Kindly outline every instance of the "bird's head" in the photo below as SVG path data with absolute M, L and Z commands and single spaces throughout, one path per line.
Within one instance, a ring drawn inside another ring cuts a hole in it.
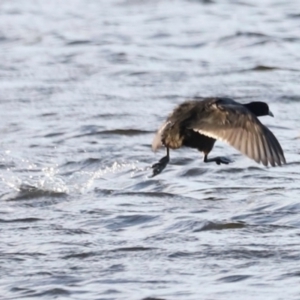
M 250 111 L 258 117 L 262 116 L 266 116 L 268 115 L 274 117 L 273 113 L 271 112 L 267 103 L 263 102 L 252 102 L 245 105 Z

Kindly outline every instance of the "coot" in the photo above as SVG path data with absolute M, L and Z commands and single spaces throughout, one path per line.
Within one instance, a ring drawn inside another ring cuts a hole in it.
M 257 117 L 269 115 L 273 116 L 267 104 L 263 102 L 253 102 L 246 104 L 241 104 L 229 98 L 203 98 L 202 101 L 196 100 L 187 101 L 176 107 L 156 133 L 152 145 L 153 152 L 163 145 L 166 147 L 167 155 L 157 163 L 152 166 L 153 170 L 153 176 L 157 175 L 165 168 L 169 161 L 169 149 L 177 149 L 183 146 L 194 148 L 204 153 L 204 162 L 215 162 L 218 164 L 227 164 L 231 162 L 227 157 L 220 157 L 208 158 L 208 155 L 212 149 L 216 140 L 221 140 L 226 142 L 258 163 L 262 163 L 266 166 L 282 165 L 286 162 L 283 151 L 278 141 L 272 132 L 259 121 Z

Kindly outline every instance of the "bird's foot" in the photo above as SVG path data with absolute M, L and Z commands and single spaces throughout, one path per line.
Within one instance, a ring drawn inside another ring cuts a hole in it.
M 220 165 L 221 164 L 228 164 L 232 162 L 233 161 L 226 157 L 216 157 L 215 160 L 216 164 Z
M 169 156 L 167 156 L 163 157 L 163 158 L 159 160 L 159 162 L 152 165 L 153 172 L 151 177 L 153 177 L 161 173 L 167 165 L 169 162 Z

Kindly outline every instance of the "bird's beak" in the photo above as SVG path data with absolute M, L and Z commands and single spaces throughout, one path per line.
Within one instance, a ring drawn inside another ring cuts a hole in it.
M 272 117 L 274 117 L 273 113 L 269 110 L 268 115 Z

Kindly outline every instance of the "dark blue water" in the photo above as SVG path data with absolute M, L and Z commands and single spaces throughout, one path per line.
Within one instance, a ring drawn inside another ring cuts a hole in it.
M 300 287 L 300 182 L 299 118 L 300 106 L 300 17 L 299 4 L 297 0 L 279 1 L 208 1 L 160 0 L 62 1 L 6 0 L 0 4 L 0 198 L 0 287 L 2 299 L 157 299 L 194 299 L 299 299 Z M 277 168 L 266 168 L 243 156 L 225 144 L 217 142 L 212 155 L 226 155 L 235 162 L 229 165 L 204 164 L 200 153 L 189 148 L 171 152 L 171 164 L 157 177 L 149 178 L 151 165 L 164 155 L 163 151 L 153 155 L 150 147 L 155 131 L 176 104 L 195 96 L 229 96 L 241 102 L 266 101 L 276 118 L 264 117 L 260 120 L 271 129 L 282 144 L 288 164 Z

